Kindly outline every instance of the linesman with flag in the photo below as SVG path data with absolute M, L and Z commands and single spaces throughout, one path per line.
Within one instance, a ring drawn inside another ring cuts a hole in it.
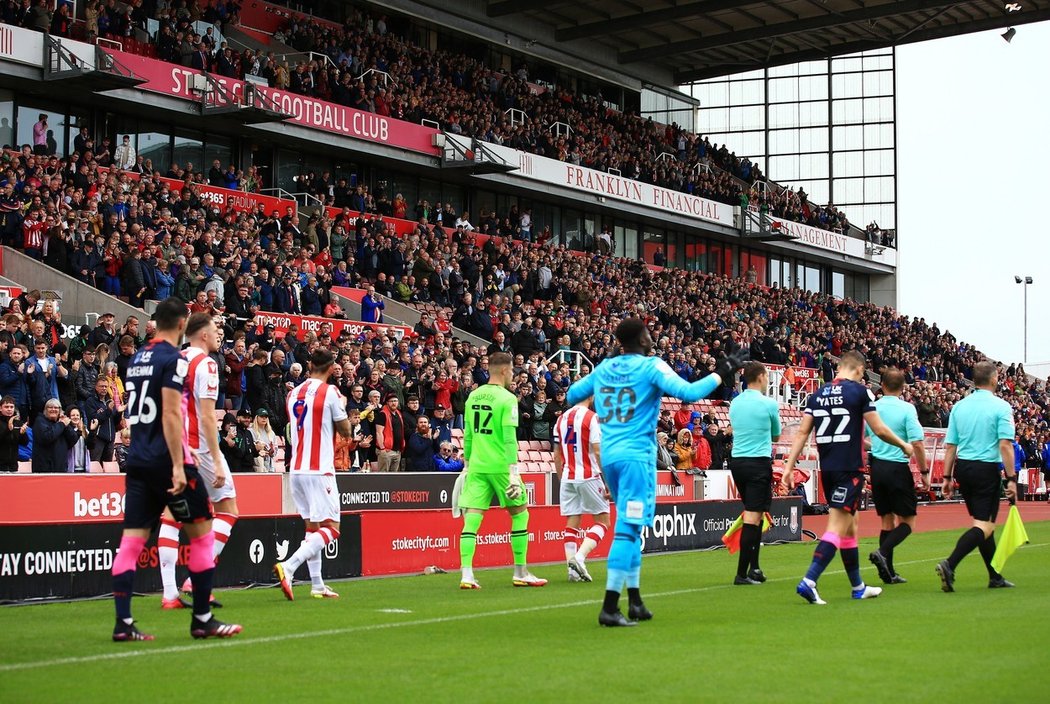
M 953 491 L 952 480 L 957 480 L 969 514 L 973 520 L 973 526 L 961 535 L 952 554 L 935 567 L 944 592 L 954 592 L 955 571 L 962 560 L 976 548 L 985 562 L 989 577 L 988 587 L 992 589 L 1014 587 L 992 565 L 996 549 L 994 537 L 995 522 L 999 511 L 1001 482 L 1000 463 L 1005 473 L 1005 495 L 1012 502 L 1016 495 L 1016 478 L 1013 443 L 1015 435 L 1012 407 L 1005 401 L 996 396 L 998 373 L 994 363 L 983 361 L 974 365 L 973 380 L 976 389 L 952 408 L 947 429 L 942 492 L 946 499 L 950 499 Z
M 759 566 L 763 513 L 770 511 L 772 500 L 772 442 L 780 439 L 781 427 L 778 402 L 764 395 L 769 383 L 767 370 L 763 364 L 754 361 L 746 363 L 742 373 L 747 388 L 732 401 L 729 414 L 734 438 L 729 466 L 744 508 L 740 533 L 740 546 L 737 572 L 733 585 L 755 585 L 767 581 Z

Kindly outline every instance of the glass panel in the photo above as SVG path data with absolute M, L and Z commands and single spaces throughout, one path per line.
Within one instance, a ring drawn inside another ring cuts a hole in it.
M 769 277 L 768 284 L 771 286 L 775 284 L 782 284 L 782 272 L 783 262 L 776 258 L 769 258 Z
M 667 256 L 666 241 L 666 234 L 662 231 L 650 231 L 647 227 L 643 232 L 643 259 L 646 263 L 658 265 L 673 265 L 673 259 Z M 658 252 L 660 255 L 659 259 L 657 256 Z
M 624 232 L 623 247 L 622 251 L 624 256 L 631 259 L 636 259 L 638 256 L 638 231 L 636 227 L 629 226 L 624 228 Z
M 14 137 L 14 109 L 13 94 L 8 91 L 4 91 L 0 90 L 0 147 L 7 148 L 16 148 Z
M 212 168 L 213 162 L 217 160 L 219 163 L 219 167 L 222 171 L 231 164 L 237 165 L 232 156 L 232 150 L 230 144 L 230 140 L 219 136 L 209 135 L 205 144 L 204 155 L 204 159 L 202 167 L 206 174 Z M 264 170 L 263 179 L 265 180 L 269 175 L 268 170 Z
M 89 128 L 89 135 L 91 123 L 90 116 L 90 111 L 83 111 L 78 114 L 76 113 L 70 114 L 66 120 L 68 127 L 66 154 L 71 155 L 75 150 L 74 143 L 79 133 L 81 127 L 85 127 Z M 116 144 L 120 144 L 121 137 L 119 135 Z
M 196 173 L 200 171 L 203 163 L 203 140 L 193 136 L 187 136 L 180 134 L 176 134 L 174 138 L 173 161 L 178 164 L 184 169 Z
M 17 139 L 18 145 L 32 145 L 35 152 L 50 155 L 65 156 L 65 118 L 62 113 L 49 111 L 30 106 L 20 106 L 17 112 Z
M 160 171 L 162 175 L 166 173 L 171 165 L 171 136 L 165 133 L 148 131 L 139 131 L 135 136 L 137 154 L 144 157 L 142 158 L 152 166 L 151 171 Z M 293 156 L 293 168 L 296 164 L 297 157 Z M 293 175 L 298 172 L 293 170 Z
M 845 291 L 845 276 L 842 272 L 832 271 L 832 286 L 831 295 L 840 298 L 844 298 L 846 294 Z

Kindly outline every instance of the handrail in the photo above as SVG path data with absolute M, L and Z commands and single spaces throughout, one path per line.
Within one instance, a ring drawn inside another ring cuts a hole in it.
M 573 374 L 579 375 L 582 367 L 582 362 L 585 362 L 593 371 L 594 367 L 593 363 L 583 352 L 572 350 L 562 350 L 558 349 L 545 360 L 548 364 L 554 361 L 559 364 L 568 361 Z M 567 356 L 569 360 L 565 359 Z
M 520 124 L 523 125 L 528 117 L 528 114 L 521 110 L 516 108 L 509 108 L 503 113 L 510 118 L 512 127 L 517 126 Z
M 567 123 L 559 121 L 551 123 L 548 127 L 548 129 L 553 131 L 556 136 L 561 137 L 570 135 L 574 133 L 572 126 Z
M 273 188 L 261 189 L 258 193 L 265 194 L 273 194 L 282 199 L 287 200 L 296 200 L 293 194 L 279 187 L 275 187 Z
M 370 74 L 376 74 L 382 76 L 384 79 L 384 85 L 388 82 L 392 83 L 396 86 L 399 84 L 391 77 L 389 73 L 373 68 L 366 71 L 356 78 L 355 81 L 360 81 Z M 333 61 L 333 66 L 335 65 Z
M 323 59 L 323 63 L 327 64 L 334 68 L 338 69 L 338 67 L 332 59 L 326 54 L 319 52 L 310 51 L 305 53 L 310 60 L 315 60 L 314 56 L 319 56 Z

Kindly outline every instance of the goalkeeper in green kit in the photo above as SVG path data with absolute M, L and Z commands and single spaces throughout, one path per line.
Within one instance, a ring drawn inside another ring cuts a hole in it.
M 481 589 L 472 572 L 478 532 L 485 512 L 495 497 L 511 516 L 510 542 L 514 560 L 514 587 L 542 587 L 548 581 L 530 574 L 526 565 L 528 542 L 528 499 L 517 469 L 517 446 L 518 400 L 509 390 L 513 376 L 512 359 L 508 353 L 495 353 L 489 356 L 490 382 L 472 391 L 465 403 L 464 456 L 466 464 L 458 497 L 452 502 L 465 514 L 460 543 L 462 577 L 460 589 Z

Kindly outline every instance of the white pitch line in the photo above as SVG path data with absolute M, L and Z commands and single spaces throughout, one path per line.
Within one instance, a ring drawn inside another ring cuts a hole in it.
M 59 666 L 123 660 L 132 658 L 188 652 L 197 652 L 209 648 L 226 648 L 306 639 L 438 624 L 586 606 L 601 603 L 598 598 L 557 604 L 550 604 L 469 614 L 323 630 L 246 639 L 226 639 L 195 644 L 152 649 L 132 650 L 30 662 L 0 664 L 0 673 L 21 671 Z M 644 598 L 649 599 L 700 593 L 729 588 L 732 584 L 720 584 L 646 594 Z M 897 563 L 904 565 L 938 562 L 942 557 Z M 794 581 L 794 577 L 768 579 L 769 583 Z M 1028 549 L 1050 546 L 1050 542 L 1023 546 Z M 844 570 L 831 570 L 824 574 L 842 574 Z M 125 647 L 130 644 L 120 644 L 113 647 Z

